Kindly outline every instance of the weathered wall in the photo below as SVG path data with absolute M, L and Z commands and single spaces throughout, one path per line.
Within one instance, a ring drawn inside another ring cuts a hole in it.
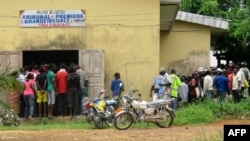
M 173 68 L 176 69 L 178 74 L 190 75 L 193 70 L 198 68 L 199 67 L 203 67 L 208 69 L 210 64 L 209 54 L 210 48 L 210 27 L 186 22 L 178 21 L 177 20 L 174 24 L 170 33 L 161 32 L 160 36 L 161 38 L 161 44 L 160 42 L 161 49 L 161 53 L 160 62 L 161 66 L 166 66 L 169 70 Z
M 134 87 L 141 90 L 141 92 L 147 96 L 152 82 L 152 77 L 158 73 L 159 65 L 159 22 L 160 0 L 104 0 L 97 0 L 93 1 L 87 0 L 62 0 L 28 0 L 17 4 L 16 0 L 1 1 L 0 26 L 0 51 L 33 50 L 43 50 L 76 49 L 96 50 L 101 49 L 105 50 L 105 88 L 109 90 L 111 81 L 113 80 L 113 74 L 120 71 L 122 80 L 125 82 L 126 90 L 130 89 L 130 83 L 133 83 Z M 86 27 L 55 28 L 19 28 L 19 10 L 60 10 L 83 9 L 86 13 Z

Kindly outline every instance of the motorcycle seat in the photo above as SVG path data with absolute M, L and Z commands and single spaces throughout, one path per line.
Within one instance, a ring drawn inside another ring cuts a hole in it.
M 149 102 L 147 103 L 147 107 L 154 108 L 163 107 L 161 106 L 165 106 L 170 102 L 167 100 L 156 100 L 158 101 Z

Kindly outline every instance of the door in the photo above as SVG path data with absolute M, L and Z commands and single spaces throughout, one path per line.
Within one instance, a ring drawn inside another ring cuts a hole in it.
M 89 97 L 92 98 L 98 94 L 104 87 L 104 51 L 102 50 L 79 50 L 79 64 L 87 73 L 89 81 Z
M 22 63 L 22 57 L 21 52 L 17 51 L 1 51 L 0 54 L 0 70 L 3 70 L 8 67 L 12 69 L 12 70 L 16 70 L 19 71 L 20 67 L 21 69 Z

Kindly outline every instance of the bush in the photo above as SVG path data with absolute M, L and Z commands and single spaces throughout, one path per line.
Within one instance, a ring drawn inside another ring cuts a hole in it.
M 197 124 L 205 124 L 213 122 L 218 119 L 224 119 L 229 117 L 232 118 L 245 119 L 249 119 L 250 117 L 250 98 L 242 100 L 240 103 L 226 102 L 228 103 L 219 103 L 215 101 L 200 101 L 196 103 L 189 104 L 187 107 L 181 108 L 180 109 L 176 111 L 176 117 L 174 123 L 176 125 Z

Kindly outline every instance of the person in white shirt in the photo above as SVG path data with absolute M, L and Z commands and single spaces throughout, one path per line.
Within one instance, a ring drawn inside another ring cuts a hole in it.
M 166 92 L 167 82 L 166 77 L 163 75 L 166 73 L 166 69 L 163 67 L 161 67 L 159 71 L 159 74 L 158 75 L 154 77 L 153 82 L 151 86 L 150 93 L 150 97 L 153 98 L 153 101 L 156 101 L 160 99 L 166 99 L 167 97 L 166 93 L 164 92 Z
M 242 64 L 242 70 L 244 74 L 246 80 L 249 84 L 249 69 L 247 67 L 247 62 L 243 61 L 245 62 L 240 63 Z M 247 98 L 248 97 L 249 97 L 248 87 L 245 86 L 244 92 L 243 96 Z
M 211 73 L 208 69 L 205 73 L 205 76 L 203 82 L 203 91 L 205 95 L 206 100 L 210 100 L 212 99 L 213 89 L 213 79 L 211 75 Z
M 20 83 L 24 83 L 25 81 L 25 69 L 24 68 L 20 68 L 20 71 L 17 79 Z
M 241 73 L 239 72 L 239 68 L 237 67 L 235 67 L 233 71 L 234 72 L 232 86 L 233 99 L 235 103 L 240 102 L 241 96 Z
M 187 83 L 186 78 L 187 77 L 183 76 L 180 78 L 182 83 L 180 87 L 178 89 L 179 97 L 181 97 L 180 105 L 186 106 L 188 102 L 188 99 L 189 87 Z

